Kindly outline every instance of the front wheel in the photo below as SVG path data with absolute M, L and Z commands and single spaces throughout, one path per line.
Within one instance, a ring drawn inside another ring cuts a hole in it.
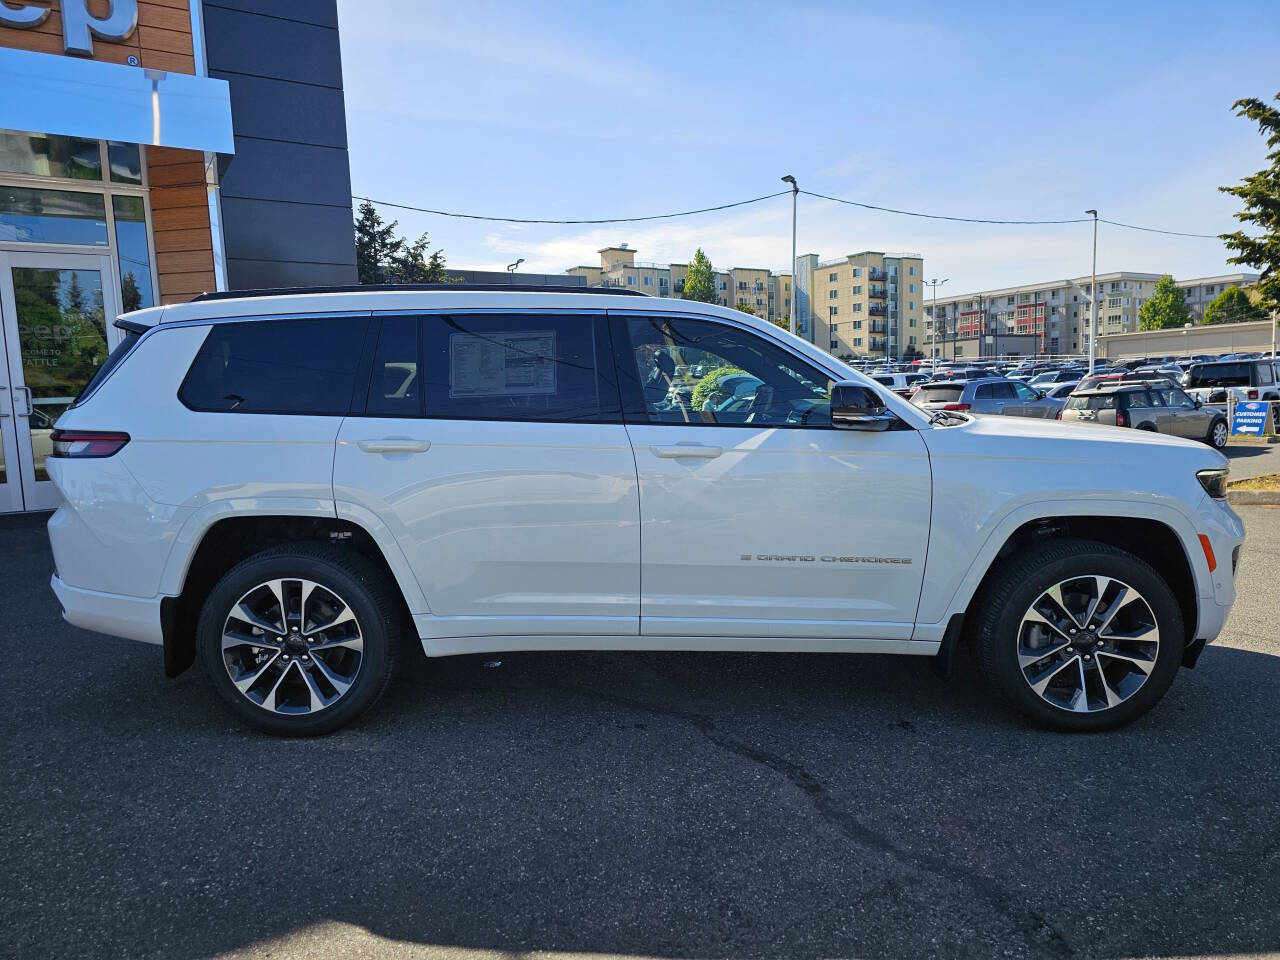
M 1208 441 L 1211 446 L 1218 450 L 1224 449 L 1227 444 L 1229 436 L 1229 430 L 1227 422 L 1223 419 L 1215 420 L 1209 431 Z
M 204 602 L 197 630 L 197 649 L 204 672 L 227 707 L 236 717 L 267 733 L 284 736 L 313 736 L 328 733 L 352 721 L 379 698 L 391 678 L 399 636 L 399 605 L 384 574 L 364 558 L 347 550 L 303 542 L 269 550 L 241 562 L 222 578 Z
M 1127 724 L 1149 711 L 1167 691 L 1180 664 L 1185 640 L 1182 616 L 1174 595 L 1162 577 L 1143 560 L 1118 548 L 1091 541 L 1067 539 L 1021 551 L 994 572 L 997 578 L 976 611 L 976 642 L 981 670 L 992 686 L 1008 701 L 1037 724 L 1065 731 L 1101 731 Z

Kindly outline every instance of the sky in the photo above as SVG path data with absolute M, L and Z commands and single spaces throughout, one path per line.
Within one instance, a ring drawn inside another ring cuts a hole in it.
M 955 4 L 436 2 L 429 0 L 338 0 L 353 194 L 452 212 L 539 219 L 583 219 L 644 216 L 719 205 L 784 190 L 785 173 L 813 192 L 912 211 L 991 219 L 1067 219 L 1095 207 L 1104 219 L 1212 235 L 1237 228 L 1238 200 L 1217 190 L 1264 167 L 1266 149 L 1255 125 L 1230 110 L 1242 96 L 1271 100 L 1280 90 L 1280 9 L 1272 2 Z M 598 248 L 627 242 L 641 261 L 687 262 L 700 245 L 718 268 L 750 266 L 786 269 L 791 253 L 791 201 L 788 195 L 736 209 L 648 223 L 566 226 L 489 223 L 383 208 L 408 236 L 427 232 L 453 268 L 501 269 L 522 256 L 521 271 L 559 273 L 576 264 L 599 264 Z M 1091 225 L 1011 226 L 951 223 L 875 212 L 799 196 L 798 251 L 830 259 L 865 250 L 920 252 L 927 276 L 947 280 L 943 295 L 1089 274 Z M 1180 279 L 1238 271 L 1221 242 L 1124 230 L 1100 226 L 1097 271 L 1170 272 Z

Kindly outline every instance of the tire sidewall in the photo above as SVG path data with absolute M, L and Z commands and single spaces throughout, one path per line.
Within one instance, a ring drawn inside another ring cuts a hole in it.
M 312 736 L 328 733 L 351 722 L 377 699 L 385 686 L 389 669 L 390 639 L 384 614 L 379 608 L 371 572 L 361 568 L 368 565 L 345 560 L 341 564 L 306 552 L 275 551 L 246 560 L 227 573 L 208 595 L 199 618 L 196 641 L 198 659 L 215 690 L 238 718 L 262 731 L 281 736 Z M 221 643 L 222 629 L 233 605 L 250 589 L 269 580 L 297 578 L 309 579 L 332 591 L 353 609 L 363 638 L 362 662 L 354 684 L 339 702 L 312 715 L 289 716 L 272 713 L 253 703 L 236 689 L 222 660 Z
M 994 635 L 983 640 L 993 645 L 986 659 L 1002 692 L 1021 710 L 1034 719 L 1056 729 L 1084 731 L 1103 730 L 1129 723 L 1151 709 L 1167 691 L 1180 665 L 1185 641 L 1181 612 L 1173 593 L 1159 574 L 1139 558 L 1100 544 L 1089 546 L 1097 549 L 1084 549 L 1017 571 L 1019 581 L 994 619 Z M 1140 689 L 1117 707 L 1080 715 L 1049 704 L 1033 691 L 1018 666 L 1017 649 L 1019 631 L 1027 609 L 1049 586 L 1067 580 L 1096 574 L 1120 580 L 1138 591 L 1152 608 L 1161 635 L 1155 668 Z
M 1226 421 L 1221 419 L 1216 421 L 1211 425 L 1209 435 L 1209 441 L 1210 445 L 1219 450 L 1225 448 L 1229 439 L 1229 426 Z M 1217 441 L 1216 431 L 1220 425 L 1227 429 L 1224 432 L 1223 442 L 1220 445 Z

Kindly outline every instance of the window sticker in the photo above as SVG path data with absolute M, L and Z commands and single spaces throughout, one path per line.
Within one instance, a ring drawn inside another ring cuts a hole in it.
M 556 335 L 554 330 L 511 333 L 453 333 L 450 337 L 450 399 L 492 396 L 554 395 L 556 391 Z

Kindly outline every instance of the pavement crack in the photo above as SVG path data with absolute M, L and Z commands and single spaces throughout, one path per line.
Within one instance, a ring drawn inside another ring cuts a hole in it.
M 807 797 L 821 819 L 853 843 L 891 858 L 902 866 L 917 873 L 933 875 L 947 882 L 960 885 L 1017 926 L 1028 946 L 1060 956 L 1073 956 L 1074 950 L 1062 932 L 1041 914 L 1017 902 L 992 878 L 936 855 L 912 852 L 862 823 L 852 812 L 844 808 L 819 779 L 797 762 L 749 744 L 726 733 L 707 715 L 665 704 L 656 704 L 594 689 L 549 681 L 548 686 L 573 694 L 641 712 L 678 719 L 694 727 L 709 741 L 722 750 L 777 773 Z

